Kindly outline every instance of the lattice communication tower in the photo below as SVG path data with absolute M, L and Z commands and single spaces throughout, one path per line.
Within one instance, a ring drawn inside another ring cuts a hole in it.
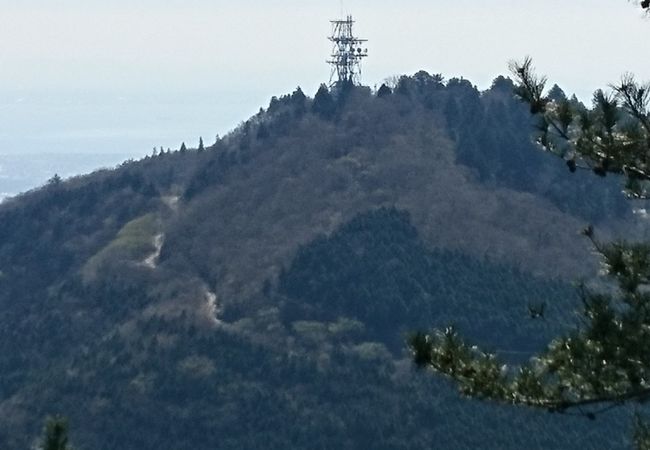
M 353 33 L 353 24 L 355 23 L 351 15 L 348 15 L 346 20 L 332 20 L 332 35 L 328 38 L 333 44 L 333 48 L 331 59 L 327 61 L 332 67 L 330 79 L 330 85 L 341 83 L 348 83 L 359 84 L 361 73 L 361 63 L 362 59 L 368 56 L 368 49 L 361 46 L 368 40 L 355 37 Z M 337 80 L 333 81 L 336 75 Z

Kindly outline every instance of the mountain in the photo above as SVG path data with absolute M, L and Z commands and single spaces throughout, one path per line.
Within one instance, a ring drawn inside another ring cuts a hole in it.
M 527 110 L 513 99 L 511 81 L 500 77 L 483 93 L 461 78 L 448 80 L 420 72 L 376 93 L 366 88 L 320 89 L 312 100 L 299 90 L 278 99 L 210 147 L 169 152 L 69 180 L 52 179 L 43 187 L 0 203 L 0 366 L 0 448 L 28 448 L 48 413 L 69 416 L 76 446 L 89 449 L 266 448 L 567 448 L 621 448 L 622 413 L 612 413 L 598 429 L 581 419 L 463 401 L 446 382 L 414 369 L 403 344 L 405 333 L 417 328 L 454 324 L 513 360 L 525 359 L 556 333 L 574 325 L 565 312 L 578 304 L 570 280 L 596 273 L 589 246 L 577 233 L 590 221 L 606 233 L 633 229 L 635 218 L 619 192 L 619 179 L 594 182 L 588 174 L 569 174 L 562 163 L 538 151 L 530 140 L 531 125 Z M 527 307 L 548 304 L 544 320 L 531 320 Z

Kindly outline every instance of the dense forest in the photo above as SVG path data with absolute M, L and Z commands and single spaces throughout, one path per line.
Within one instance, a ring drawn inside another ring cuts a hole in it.
M 45 416 L 59 414 L 70 418 L 72 442 L 81 449 L 242 448 L 576 448 L 623 448 L 626 437 L 610 431 L 625 426 L 624 412 L 608 415 L 598 431 L 582 419 L 482 405 L 458 399 L 452 387 L 415 370 L 405 349 L 405 333 L 416 328 L 454 323 L 470 337 L 489 343 L 506 358 L 524 359 L 557 333 L 575 325 L 560 312 L 578 302 L 570 279 L 594 276 L 598 267 L 584 265 L 590 246 L 576 234 L 587 223 L 596 223 L 605 234 L 636 233 L 635 216 L 619 193 L 621 182 L 614 177 L 605 182 L 561 169 L 562 163 L 538 151 L 528 138 L 531 126 L 526 109 L 512 97 L 512 81 L 499 76 L 488 91 L 480 92 L 468 81 L 420 72 L 374 92 L 366 87 L 322 88 L 310 99 L 300 89 L 281 97 L 214 144 L 160 154 L 68 180 L 53 177 L 45 186 L 0 203 L 0 444 L 1 448 L 28 448 L 38 436 Z M 530 308 L 545 305 L 544 317 L 531 318 Z

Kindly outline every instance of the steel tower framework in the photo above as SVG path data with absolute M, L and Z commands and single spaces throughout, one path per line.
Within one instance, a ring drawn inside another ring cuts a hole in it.
M 332 67 L 330 79 L 330 85 L 341 83 L 348 83 L 359 84 L 361 73 L 361 63 L 362 59 L 368 56 L 368 50 L 360 46 L 368 40 L 355 37 L 353 33 L 353 24 L 355 23 L 350 14 L 345 20 L 332 20 L 332 35 L 328 38 L 333 44 L 331 59 L 327 61 Z M 338 78 L 334 81 L 335 76 Z

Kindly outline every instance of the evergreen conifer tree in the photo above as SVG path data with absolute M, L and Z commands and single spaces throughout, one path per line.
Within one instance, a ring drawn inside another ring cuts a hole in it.
M 48 185 L 52 186 L 56 186 L 60 184 L 62 180 L 58 173 L 56 173 L 49 179 L 48 180 Z
M 377 92 L 377 96 L 378 98 L 382 98 L 390 95 L 392 92 L 391 88 L 389 87 L 385 84 L 385 83 L 381 85 Z
M 67 420 L 57 416 L 58 417 L 48 418 L 45 425 L 42 440 L 38 448 L 40 450 L 73 450 L 68 444 L 68 425 Z
M 306 110 L 306 104 L 307 98 L 300 87 L 297 87 L 295 91 L 291 95 L 290 99 L 293 110 L 296 116 L 301 116 Z

